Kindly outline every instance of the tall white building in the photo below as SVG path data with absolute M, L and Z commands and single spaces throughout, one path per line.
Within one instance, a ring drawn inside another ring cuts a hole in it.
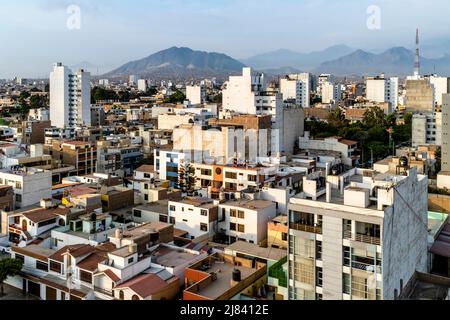
M 196 86 L 186 86 L 186 99 L 190 101 L 190 103 L 195 105 L 200 104 L 202 104 L 206 102 L 206 88 L 202 85 L 198 85 Z
M 442 150 L 441 154 L 442 162 L 442 171 L 450 172 L 450 94 L 443 94 L 442 117 Z
M 83 126 L 91 126 L 91 115 L 90 104 L 91 100 L 90 73 L 81 70 L 75 73 L 61 63 L 56 63 L 50 75 L 50 118 L 52 126 L 59 128 L 73 128 Z
M 289 210 L 289 243 L 288 256 L 289 278 L 288 283 L 290 300 L 394 300 L 400 295 L 416 271 L 423 273 L 427 272 L 428 202 L 428 180 L 426 176 L 418 175 L 416 168 L 407 171 L 409 176 L 384 174 L 371 170 L 353 169 L 337 176 L 328 175 L 326 179 L 309 175 L 304 183 L 304 192 L 298 196 L 290 199 Z
M 280 91 L 283 96 L 283 101 L 290 100 L 295 100 L 296 104 L 304 108 L 310 108 L 310 88 L 311 78 L 309 73 L 301 73 L 299 74 L 290 74 L 284 78 L 280 79 Z
M 341 99 L 341 87 L 340 85 L 336 85 L 330 82 L 326 82 L 321 85 L 322 103 L 326 104 L 339 102 Z
M 144 79 L 139 79 L 138 82 L 138 90 L 142 92 L 146 92 L 148 88 L 148 81 Z
M 377 77 L 372 78 L 368 78 L 366 82 L 366 96 L 367 100 L 380 103 L 387 102 L 391 104 L 392 109 L 397 108 L 398 104 L 399 78 L 395 77 L 390 78 L 386 78 L 382 75 Z
M 435 105 L 440 106 L 442 106 L 443 102 L 443 95 L 449 93 L 449 82 L 447 77 L 439 77 L 435 75 L 433 75 L 429 77 L 429 82 L 433 85 L 434 93 Z

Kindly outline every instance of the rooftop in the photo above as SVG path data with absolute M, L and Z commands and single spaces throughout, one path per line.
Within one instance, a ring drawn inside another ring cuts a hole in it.
M 226 248 L 225 251 L 231 251 L 267 260 L 278 261 L 287 256 L 287 251 L 285 250 L 273 248 L 264 248 L 257 245 L 253 244 L 243 241 L 237 241 Z
M 197 254 L 191 253 L 182 249 L 178 249 L 166 246 L 159 246 L 154 252 L 153 250 L 152 256 L 156 258 L 156 263 L 162 266 L 173 268 L 177 266 L 189 263 L 194 261 L 198 256 Z
M 237 200 L 233 201 L 228 201 L 220 205 L 235 207 L 252 210 L 259 210 L 269 208 L 273 206 L 275 206 L 273 202 L 264 200 L 252 200 L 244 201 L 240 200 Z

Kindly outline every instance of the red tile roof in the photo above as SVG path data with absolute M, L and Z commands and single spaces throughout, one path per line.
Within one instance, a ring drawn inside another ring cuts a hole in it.
M 158 276 L 154 274 L 142 274 L 122 284 L 114 289 L 119 289 L 128 288 L 132 290 L 144 299 L 154 294 L 159 292 L 168 286 L 169 284 Z M 172 277 L 169 281 L 171 282 L 175 280 Z

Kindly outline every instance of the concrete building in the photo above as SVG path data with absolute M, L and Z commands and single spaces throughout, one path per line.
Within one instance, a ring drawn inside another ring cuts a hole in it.
M 449 88 L 449 78 L 445 77 L 441 77 L 436 75 L 432 75 L 430 76 L 424 77 L 428 79 L 433 86 L 434 91 L 435 105 L 437 109 L 441 109 L 443 102 L 443 95 L 446 94 L 450 93 Z
M 23 121 L 22 124 L 22 143 L 27 145 L 36 144 L 45 144 L 45 130 L 51 127 L 51 121 Z
M 407 79 L 406 82 L 406 112 L 410 112 L 414 113 L 418 112 L 427 113 L 433 113 L 435 109 L 435 90 L 433 84 L 432 85 L 428 79 Z
M 202 104 L 206 102 L 206 89 L 204 86 L 198 85 L 196 86 L 186 86 L 186 98 L 191 104 L 196 105 Z
M 340 152 L 342 157 L 342 161 L 345 165 L 350 166 L 354 166 L 354 165 L 358 159 L 354 154 L 357 147 L 357 142 L 344 139 L 337 137 L 332 137 L 321 140 L 315 140 L 310 138 L 309 132 L 305 132 L 304 136 L 299 138 L 299 148 L 302 150 L 320 150 L 333 151 Z
M 340 85 L 336 85 L 330 82 L 326 82 L 321 85 L 321 89 L 322 103 L 327 104 L 334 104 L 342 100 L 341 86 Z
M 169 201 L 168 208 L 169 221 L 173 224 L 176 229 L 182 230 L 188 232 L 188 237 L 192 240 L 200 241 L 201 240 L 210 240 L 218 230 L 217 222 L 218 224 L 218 207 L 213 200 L 205 198 L 186 198 L 178 201 Z
M 289 299 L 294 300 L 392 300 L 397 298 L 416 271 L 427 272 L 428 216 L 428 178 L 417 174 L 414 168 L 405 176 L 378 173 L 372 170 L 353 169 L 338 176 L 328 176 L 325 185 L 320 183 L 320 189 L 307 184 L 308 191 L 292 199 L 289 208 Z
M 384 75 L 380 75 L 380 76 L 372 78 L 368 78 L 366 81 L 366 96 L 367 100 L 381 103 L 386 102 L 390 103 L 391 107 L 396 110 L 398 103 L 399 79 L 396 77 L 389 78 L 385 78 Z
M 144 79 L 139 79 L 137 83 L 138 87 L 138 90 L 141 92 L 147 92 L 148 88 L 148 81 Z
M 39 203 L 43 199 L 51 198 L 52 176 L 51 171 L 32 168 L 22 168 L 14 170 L 4 169 L 0 171 L 0 185 L 8 185 L 13 187 L 15 198 L 15 208 L 22 208 Z
M 90 73 L 81 70 L 75 73 L 61 63 L 56 63 L 50 75 L 50 118 L 52 125 L 58 128 L 73 128 L 83 126 L 91 126 L 91 115 L 90 104 L 91 100 L 90 77 Z
M 259 245 L 267 244 L 267 230 L 269 221 L 276 217 L 277 213 L 275 203 L 263 200 L 236 200 L 219 204 L 219 231 L 227 237 L 230 244 L 240 240 Z
M 442 128 L 443 130 L 442 121 L 442 112 L 437 112 L 433 113 L 417 113 L 413 115 L 412 122 L 412 146 L 415 147 L 423 145 L 434 145 L 441 146 L 443 142 L 442 137 L 443 137 Z
M 280 79 L 280 91 L 283 96 L 283 101 L 290 100 L 294 100 L 296 105 L 300 106 L 304 108 L 309 108 L 310 106 L 311 77 L 309 73 L 302 73 L 298 74 L 291 74 L 285 77 Z
M 442 118 L 442 170 L 450 172 L 450 94 L 443 95 Z

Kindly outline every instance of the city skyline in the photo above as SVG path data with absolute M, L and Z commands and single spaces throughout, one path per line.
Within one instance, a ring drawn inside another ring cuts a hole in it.
M 25 77 L 47 77 L 53 62 L 62 61 L 69 65 L 76 65 L 87 62 L 100 68 L 100 73 L 111 70 L 126 62 L 144 57 L 163 49 L 175 46 L 186 46 L 196 50 L 220 52 L 240 60 L 259 54 L 284 48 L 299 52 L 309 52 L 344 43 L 353 48 L 379 52 L 392 46 L 404 46 L 410 49 L 414 48 L 413 33 L 416 27 L 420 28 L 424 56 L 444 54 L 450 45 L 445 39 L 445 31 L 450 23 L 446 19 L 445 10 L 433 10 L 437 6 L 444 8 L 450 5 L 442 0 L 434 0 L 428 3 L 399 1 L 359 1 L 349 0 L 332 3 L 325 1 L 284 1 L 281 7 L 273 0 L 259 1 L 257 5 L 253 0 L 242 3 L 234 1 L 207 3 L 203 1 L 192 1 L 185 3 L 178 0 L 162 1 L 140 1 L 131 5 L 125 5 L 119 1 L 97 1 L 93 4 L 83 0 L 54 2 L 45 0 L 33 1 L 26 0 L 19 4 L 8 2 L 0 4 L 0 16 L 6 28 L 0 29 L 0 35 L 9 48 L 0 53 L 0 60 L 5 61 L 12 56 L 17 58 L 7 64 L 2 63 L 0 78 Z M 66 11 L 73 4 L 80 9 L 80 28 L 71 29 L 67 27 L 67 20 L 74 14 Z M 373 5 L 379 8 L 379 24 L 372 28 L 368 27 L 369 20 L 376 12 L 371 9 Z M 96 70 L 88 70 L 96 74 Z

